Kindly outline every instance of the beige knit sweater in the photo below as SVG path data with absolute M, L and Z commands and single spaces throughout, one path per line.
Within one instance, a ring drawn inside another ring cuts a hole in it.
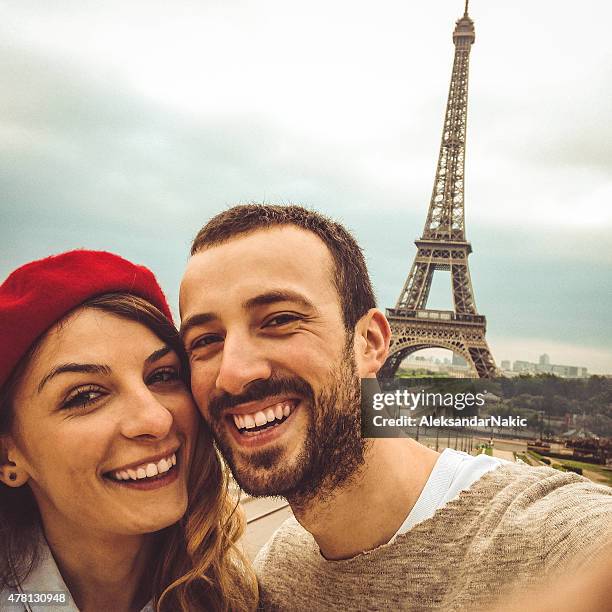
M 509 588 L 529 589 L 540 586 L 547 575 L 564 567 L 574 567 L 589 561 L 612 539 L 612 489 L 595 484 L 573 473 L 564 473 L 547 467 L 535 468 L 510 464 L 488 473 L 431 517 L 396 538 L 393 542 L 344 561 L 327 561 L 321 555 L 313 538 L 293 517 L 283 524 L 258 555 L 255 564 L 260 583 L 262 609 L 296 612 L 354 611 L 490 609 L 493 602 Z M 358 509 L 354 520 L 360 520 Z

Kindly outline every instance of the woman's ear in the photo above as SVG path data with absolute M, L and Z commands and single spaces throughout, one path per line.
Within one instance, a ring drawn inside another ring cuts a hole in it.
M 21 464 L 21 462 L 15 455 L 14 446 L 10 436 L 2 436 L 0 439 L 0 482 L 10 487 L 16 488 L 24 485 L 29 479 L 29 474 Z
M 357 323 L 355 330 L 354 347 L 358 371 L 361 378 L 374 377 L 384 364 L 388 356 L 391 333 L 388 321 L 380 310 L 373 308 L 368 311 Z

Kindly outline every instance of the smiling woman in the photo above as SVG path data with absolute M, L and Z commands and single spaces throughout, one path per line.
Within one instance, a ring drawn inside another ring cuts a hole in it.
M 29 611 L 29 595 L 67 591 L 70 602 L 61 610 L 252 610 L 256 604 L 256 587 L 252 572 L 233 544 L 243 530 L 243 520 L 227 492 L 227 476 L 206 427 L 199 422 L 189 388 L 187 360 L 161 289 L 149 271 L 108 253 L 77 251 L 32 263 L 15 271 L 0 288 L 0 456 L 0 607 L 18 601 Z

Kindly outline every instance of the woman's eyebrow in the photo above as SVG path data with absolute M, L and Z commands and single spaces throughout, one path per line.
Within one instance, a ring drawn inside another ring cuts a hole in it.
M 163 357 L 169 353 L 173 351 L 173 350 L 170 346 L 166 345 L 150 354 L 145 360 L 145 364 L 150 365 Z
M 67 363 L 53 367 L 42 379 L 38 386 L 38 393 L 40 393 L 47 382 L 58 375 L 65 373 L 87 373 L 104 375 L 109 376 L 112 371 L 109 366 L 100 364 L 89 364 Z
M 59 375 L 65 373 L 86 373 L 103 375 L 108 376 L 113 372 L 109 366 L 100 364 L 87 364 L 67 363 L 53 367 L 42 379 L 38 386 L 38 393 L 40 393 L 47 382 Z M 150 354 L 144 361 L 148 365 L 155 362 L 163 357 L 173 350 L 170 346 L 166 345 Z

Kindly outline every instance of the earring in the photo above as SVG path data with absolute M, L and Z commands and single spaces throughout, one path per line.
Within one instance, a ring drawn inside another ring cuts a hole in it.
M 15 481 L 17 478 L 17 474 L 15 472 L 11 472 L 9 475 L 9 479 L 12 481 Z

